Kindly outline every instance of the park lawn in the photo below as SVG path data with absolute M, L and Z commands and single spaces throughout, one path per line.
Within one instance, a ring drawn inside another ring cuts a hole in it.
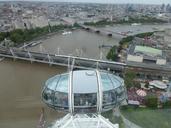
M 114 116 L 112 110 L 102 113 L 102 117 L 103 116 L 108 119 L 110 119 L 108 120 L 114 124 L 119 124 L 119 128 L 125 128 L 124 125 L 124 123 L 121 117 L 118 117 Z
M 156 109 L 154 110 L 145 108 L 141 109 L 143 108 L 132 109 L 134 108 L 130 108 L 122 110 L 121 109 L 121 113 L 128 119 L 134 123 L 142 127 L 143 128 L 171 128 L 171 109 Z

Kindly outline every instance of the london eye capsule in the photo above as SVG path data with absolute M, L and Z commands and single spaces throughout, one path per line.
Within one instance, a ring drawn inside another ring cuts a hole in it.
M 43 89 L 42 94 L 42 98 L 43 100 L 48 106 L 57 110 L 67 111 L 71 113 L 99 113 L 110 110 L 111 109 L 121 104 L 122 101 L 126 99 L 126 94 L 125 90 L 124 81 L 123 79 L 117 76 L 110 73 L 96 70 L 74 70 L 76 71 L 71 71 L 63 74 L 57 75 L 47 80 Z

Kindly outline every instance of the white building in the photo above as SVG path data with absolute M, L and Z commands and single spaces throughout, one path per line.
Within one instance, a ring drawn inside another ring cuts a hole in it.
M 161 50 L 154 48 L 146 46 L 135 45 L 131 45 L 133 46 L 130 46 L 129 52 L 127 56 L 127 61 L 137 62 L 144 63 L 154 63 L 158 65 L 166 65 L 166 58 L 162 50 Z
M 38 27 L 43 27 L 48 26 L 48 19 L 44 16 L 38 16 L 40 17 L 35 16 L 31 18 L 30 21 L 33 27 L 33 28 Z

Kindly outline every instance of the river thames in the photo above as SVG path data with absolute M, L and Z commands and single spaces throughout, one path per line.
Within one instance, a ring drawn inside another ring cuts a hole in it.
M 37 51 L 46 53 L 59 54 L 70 55 L 86 57 L 90 58 L 94 58 L 99 59 L 100 57 L 100 52 L 104 53 L 103 54 L 103 58 L 104 60 L 108 51 L 109 51 L 110 47 L 101 49 L 98 47 L 104 44 L 108 46 L 118 45 L 118 43 L 120 39 L 117 39 L 111 38 L 107 36 L 97 34 L 92 32 L 88 32 L 83 30 L 76 30 L 71 33 L 72 34 L 63 35 L 60 33 L 57 34 L 48 38 L 49 39 L 42 40 L 42 42 L 41 44 L 31 48 L 28 49 L 32 51 Z

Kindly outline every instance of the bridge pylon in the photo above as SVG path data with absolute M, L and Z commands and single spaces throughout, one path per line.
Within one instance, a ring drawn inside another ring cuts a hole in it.
M 14 62 L 16 60 L 16 56 L 12 48 L 9 49 L 13 57 Z
M 75 58 L 68 57 L 68 71 L 72 71 L 74 69 L 75 63 Z
M 34 58 L 30 52 L 28 51 L 27 53 L 30 59 L 31 63 L 35 62 L 34 61 Z
M 96 64 L 96 68 L 98 71 L 99 67 L 99 62 L 97 60 Z
M 71 72 L 74 68 L 75 62 L 75 58 L 73 58 L 72 61 L 71 68 Z
M 70 71 L 70 59 L 72 58 L 68 57 L 68 62 L 67 66 L 68 64 L 67 68 L 68 66 L 68 71 Z
M 49 65 L 50 67 L 53 63 L 53 60 L 49 54 L 47 52 L 48 63 L 49 61 Z

